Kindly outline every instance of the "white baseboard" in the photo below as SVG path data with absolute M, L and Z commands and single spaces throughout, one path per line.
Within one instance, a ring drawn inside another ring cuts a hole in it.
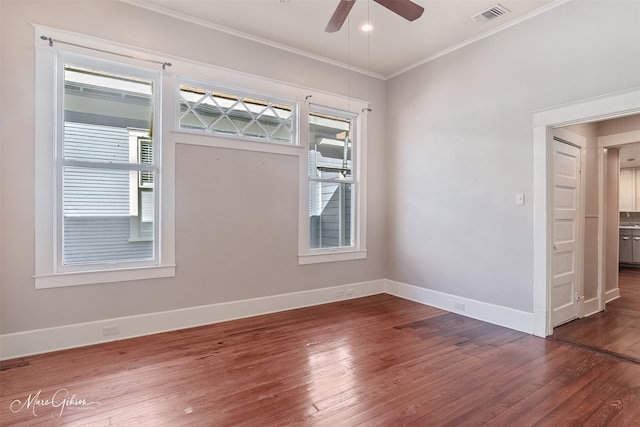
M 582 312 L 582 316 L 585 317 L 592 315 L 601 311 L 599 307 L 599 299 L 597 298 L 592 298 L 594 299 L 587 300 L 583 302 Z
M 534 314 L 466 298 L 456 296 L 415 286 L 389 280 L 385 280 L 385 287 L 386 293 L 407 299 L 486 322 L 531 334 L 534 332 Z
M 605 303 L 608 303 L 620 297 L 620 292 L 619 288 L 616 288 L 605 292 Z
M 371 281 L 251 299 L 193 307 L 175 310 L 124 317 L 0 335 L 0 360 L 8 359 L 107 342 L 204 325 L 248 317 L 344 300 L 377 294 L 384 293 L 385 283 L 383 279 Z M 103 328 L 117 326 L 118 334 L 103 336 Z
M 162 312 L 144 314 L 0 335 L 0 360 L 9 359 L 130 338 L 199 326 L 265 314 L 383 293 L 389 294 L 487 322 L 527 333 L 534 333 L 534 314 L 473 300 L 385 279 L 251 299 L 192 307 Z M 117 327 L 119 333 L 104 336 L 102 328 Z

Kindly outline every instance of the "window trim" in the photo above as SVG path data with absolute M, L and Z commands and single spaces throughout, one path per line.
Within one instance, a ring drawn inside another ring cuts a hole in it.
M 172 102 L 173 96 L 165 97 L 168 87 L 172 88 L 174 84 L 166 74 L 153 67 L 135 60 L 106 53 L 108 51 L 130 56 L 134 54 L 141 55 L 138 51 L 121 45 L 90 37 L 37 25 L 35 25 L 35 92 L 38 97 L 35 103 L 35 287 L 39 289 L 101 283 L 127 281 L 175 276 L 175 231 L 173 198 L 170 194 L 174 187 L 174 144 L 163 144 L 158 148 L 154 147 L 157 159 L 164 158 L 166 163 L 159 164 L 163 172 L 155 186 L 157 213 L 155 258 L 153 262 L 124 261 L 120 262 L 94 263 L 83 266 L 61 266 L 61 211 L 62 203 L 60 187 L 61 174 L 57 171 L 61 164 L 60 148 L 52 141 L 60 141 L 62 131 L 57 124 L 62 112 L 62 94 L 56 85 L 63 85 L 59 61 L 59 55 L 80 56 L 88 61 L 111 62 L 121 69 L 145 69 L 157 76 L 159 94 L 155 112 L 164 119 L 157 120 L 154 130 L 162 139 L 167 140 L 166 135 L 159 125 L 166 120 L 166 109 L 160 109 L 162 102 Z M 49 46 L 48 37 L 64 40 L 69 44 Z M 47 40 L 41 40 L 41 36 L 45 36 Z

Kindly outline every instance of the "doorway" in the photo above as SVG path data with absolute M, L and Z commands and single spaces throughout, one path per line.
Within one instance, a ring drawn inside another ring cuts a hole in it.
M 636 89 L 612 94 L 534 113 L 534 208 L 534 306 L 533 333 L 538 336 L 545 337 L 553 333 L 552 302 L 551 286 L 553 278 L 553 195 L 551 189 L 551 180 L 547 171 L 552 167 L 553 129 L 574 124 L 593 122 L 640 113 L 640 89 Z M 607 233 L 603 221 L 599 220 L 599 229 L 600 242 L 611 236 L 611 232 Z M 599 250 L 597 263 L 604 268 L 605 250 Z M 601 267 L 598 281 L 604 283 L 603 271 Z
M 604 311 L 597 310 L 592 317 L 585 317 L 554 327 L 553 335 L 555 339 L 640 363 L 640 114 L 626 117 L 581 125 L 579 129 L 588 134 L 597 135 L 598 148 L 609 160 L 600 164 L 610 184 L 603 187 L 604 192 L 605 210 L 609 212 L 607 222 L 611 223 L 608 242 L 605 242 L 605 253 L 610 262 L 608 274 L 604 275 L 604 288 L 597 293 L 602 300 L 601 306 Z M 589 263 L 585 254 L 584 278 L 585 288 L 589 288 Z M 588 196 L 598 189 L 584 189 Z

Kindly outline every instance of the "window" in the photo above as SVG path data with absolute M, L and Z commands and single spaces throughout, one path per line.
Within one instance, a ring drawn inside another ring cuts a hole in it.
M 160 201 L 157 185 L 161 180 L 161 166 L 156 160 L 162 146 L 159 122 L 153 117 L 160 117 L 161 71 L 72 52 L 49 46 L 40 46 L 36 51 L 36 191 L 36 288 L 42 288 L 170 276 L 174 275 L 171 250 L 163 260 L 160 245 Z
M 358 162 L 363 157 L 358 145 L 363 140 L 358 133 L 364 119 L 357 114 L 341 110 L 314 105 L 310 105 L 307 117 L 308 133 L 307 167 L 306 174 L 308 182 L 308 199 L 306 203 L 306 222 L 305 229 L 307 238 L 301 244 L 300 264 L 306 263 L 363 258 L 365 254 L 364 247 L 364 235 L 361 231 L 363 220 L 360 207 L 363 198 L 360 186 Z
M 180 110 L 179 125 L 181 129 L 252 139 L 265 142 L 288 144 L 296 144 L 296 106 L 294 101 L 247 93 L 237 89 L 226 89 L 204 88 L 202 84 L 180 84 Z
M 352 124 L 352 116 L 336 111 L 323 112 L 316 107 L 309 113 L 309 172 L 309 186 L 310 248 L 349 247 L 352 243 L 352 206 L 353 183 L 352 136 L 354 130 Z
M 152 261 L 155 257 L 153 176 L 157 171 L 152 154 L 152 118 L 154 114 L 154 81 L 134 69 L 125 73 L 116 72 L 107 64 L 95 64 L 99 67 L 85 68 L 82 58 L 66 58 L 62 56 L 63 83 L 62 110 L 58 125 L 64 129 L 62 139 L 59 143 L 61 154 L 58 171 L 63 184 L 59 189 L 62 206 L 59 227 L 61 231 L 59 267 L 61 271 L 74 270 L 94 264 L 93 268 L 110 268 L 106 263 Z M 131 138 L 135 139 L 133 156 L 130 149 Z M 132 223 L 137 224 L 132 237 L 130 230 Z M 134 124 L 137 130 L 131 131 L 130 126 Z

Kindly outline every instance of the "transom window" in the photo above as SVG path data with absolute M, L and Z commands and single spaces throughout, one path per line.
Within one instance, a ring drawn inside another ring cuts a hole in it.
M 296 117 L 296 102 L 287 100 L 272 98 L 255 94 L 244 94 L 232 89 L 226 89 L 206 88 L 201 85 L 180 84 L 180 110 L 179 125 L 181 129 L 206 132 L 270 142 L 288 144 L 297 144 L 295 131 Z

